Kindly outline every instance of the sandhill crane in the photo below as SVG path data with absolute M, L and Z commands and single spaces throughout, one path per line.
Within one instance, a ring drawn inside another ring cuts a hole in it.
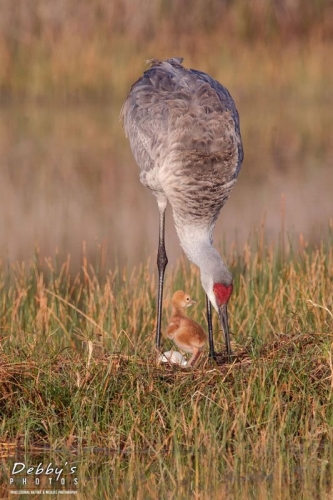
M 218 313 L 224 334 L 227 353 L 230 361 L 231 351 L 228 322 L 227 305 L 233 289 L 233 281 L 231 273 L 212 244 L 212 235 L 216 220 L 236 181 L 243 158 L 243 152 L 238 113 L 233 100 L 227 89 L 208 75 L 198 70 L 187 69 L 182 66 L 183 58 L 174 58 L 164 61 L 152 60 L 150 68 L 134 83 L 124 103 L 121 114 L 126 135 L 129 139 L 132 152 L 141 171 L 139 180 L 156 195 L 159 212 L 159 241 L 157 259 L 159 277 L 157 311 L 156 348 L 160 349 L 164 273 L 168 261 L 165 248 L 165 213 L 168 201 L 172 208 L 175 227 L 182 247 L 189 260 L 199 267 L 202 285 L 206 293 L 207 316 L 210 356 L 215 357 L 213 338 L 211 303 Z
M 187 366 L 192 366 L 199 358 L 205 346 L 207 339 L 207 335 L 201 326 L 192 319 L 187 317 L 185 313 L 185 309 L 195 303 L 188 294 L 181 290 L 177 290 L 173 295 L 172 300 L 172 317 L 170 318 L 166 332 L 166 336 L 174 341 L 177 346 L 185 352 L 192 353 L 191 357 L 187 363 Z

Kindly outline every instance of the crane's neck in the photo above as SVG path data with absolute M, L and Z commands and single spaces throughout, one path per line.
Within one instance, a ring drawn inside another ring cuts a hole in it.
M 202 227 L 191 225 L 182 226 L 181 228 L 175 224 L 181 245 L 188 258 L 200 268 L 201 278 L 202 285 L 214 308 L 218 310 L 216 299 L 213 289 L 213 284 L 220 283 L 228 287 L 232 282 L 232 276 L 217 250 L 212 245 L 212 233 L 213 227 Z

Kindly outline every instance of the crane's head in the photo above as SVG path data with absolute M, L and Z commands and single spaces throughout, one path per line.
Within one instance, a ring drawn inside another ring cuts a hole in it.
M 231 352 L 229 329 L 228 321 L 227 306 L 233 290 L 233 280 L 230 272 L 215 249 L 211 248 L 209 252 L 209 257 L 201 268 L 201 279 L 203 287 L 212 305 L 218 313 L 222 328 L 223 329 L 228 356 L 230 356 Z
M 233 290 L 233 284 L 228 285 L 228 286 L 221 283 L 215 283 L 213 286 L 213 292 L 215 296 L 217 306 L 220 307 L 223 305 L 227 305 Z
M 218 313 L 219 309 L 222 305 L 227 305 L 233 290 L 233 278 L 231 273 L 223 261 L 220 255 L 215 248 L 211 247 L 206 251 L 206 257 L 200 266 L 202 285 L 212 305 Z

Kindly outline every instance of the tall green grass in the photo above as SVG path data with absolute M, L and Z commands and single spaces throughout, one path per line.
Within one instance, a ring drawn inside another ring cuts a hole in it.
M 247 245 L 241 250 L 230 249 L 227 259 L 235 280 L 234 293 L 229 307 L 236 359 L 230 364 L 217 364 L 204 356 L 196 367 L 190 370 L 157 363 L 153 343 L 155 320 L 155 277 L 150 274 L 148 263 L 129 272 L 125 269 L 103 272 L 83 258 L 81 273 L 71 276 L 69 260 L 61 264 L 55 259 L 42 260 L 38 254 L 29 264 L 2 265 L 0 286 L 1 324 L 0 370 L 1 388 L 0 409 L 2 417 L 0 424 L 1 451 L 11 457 L 15 448 L 27 453 L 41 446 L 67 454 L 79 463 L 81 498 L 88 498 L 93 486 L 97 498 L 188 498 L 190 494 L 204 498 L 276 498 L 296 498 L 297 490 L 306 498 L 319 498 L 319 492 L 328 497 L 332 487 L 333 371 L 332 345 L 333 339 L 333 250 L 329 242 L 315 248 L 300 246 L 297 252 L 267 248 L 262 234 L 255 245 Z M 168 318 L 168 303 L 174 290 L 181 287 L 201 302 L 190 312 L 191 317 L 205 325 L 204 298 L 197 270 L 183 260 L 168 275 L 164 316 Z M 222 335 L 215 317 L 214 327 L 217 350 L 223 350 Z M 3 469 L 8 475 L 10 467 L 7 460 Z M 171 346 L 165 341 L 165 350 Z

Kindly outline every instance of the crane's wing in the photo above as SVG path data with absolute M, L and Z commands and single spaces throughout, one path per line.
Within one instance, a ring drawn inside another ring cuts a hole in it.
M 206 74 L 199 71 L 186 69 L 181 65 L 182 59 L 173 58 L 166 61 L 153 61 L 152 65 L 132 87 L 122 109 L 122 115 L 125 132 L 129 139 L 133 154 L 141 170 L 141 182 L 155 191 L 163 191 L 171 202 L 171 194 L 180 190 L 184 193 L 178 196 L 178 201 L 185 206 L 190 201 L 197 204 L 197 190 L 200 186 L 202 196 L 200 201 L 207 204 L 207 213 L 214 213 L 214 220 L 227 199 L 238 174 L 243 158 L 243 153 L 238 114 L 233 100 L 227 89 Z
M 122 108 L 121 115 L 126 135 L 129 139 L 133 154 L 140 169 L 146 171 L 152 169 L 158 157 L 158 150 L 161 143 L 165 142 L 168 125 L 169 107 L 168 100 L 175 90 L 176 77 L 173 64 L 167 64 L 167 69 L 162 63 L 152 60 L 152 67 L 145 72 L 132 86 Z M 182 59 L 172 59 L 172 63 L 180 68 Z
M 237 166 L 235 173 L 235 178 L 238 175 L 244 156 L 240 130 L 240 124 L 239 115 L 233 99 L 230 94 L 228 90 L 216 80 L 212 78 L 207 74 L 198 70 L 190 69 L 190 72 L 194 75 L 200 80 L 208 83 L 211 88 L 214 89 L 223 109 L 229 111 L 232 117 L 234 124 L 236 135 L 240 138 L 237 142 L 238 155 L 238 159 Z
M 183 151 L 203 151 L 208 153 L 222 150 L 224 146 L 220 141 L 224 139 L 228 117 L 232 122 L 231 126 L 237 139 L 237 166 L 233 174 L 237 175 L 243 159 L 243 151 L 240 137 L 239 116 L 233 100 L 228 90 L 215 80 L 205 73 L 195 70 L 187 70 L 181 64 L 182 58 L 175 58 L 165 61 L 151 61 L 152 65 L 133 85 L 123 106 L 121 114 L 126 135 L 129 139 L 132 151 L 141 170 L 150 170 L 163 152 L 164 158 L 173 150 L 177 148 Z

